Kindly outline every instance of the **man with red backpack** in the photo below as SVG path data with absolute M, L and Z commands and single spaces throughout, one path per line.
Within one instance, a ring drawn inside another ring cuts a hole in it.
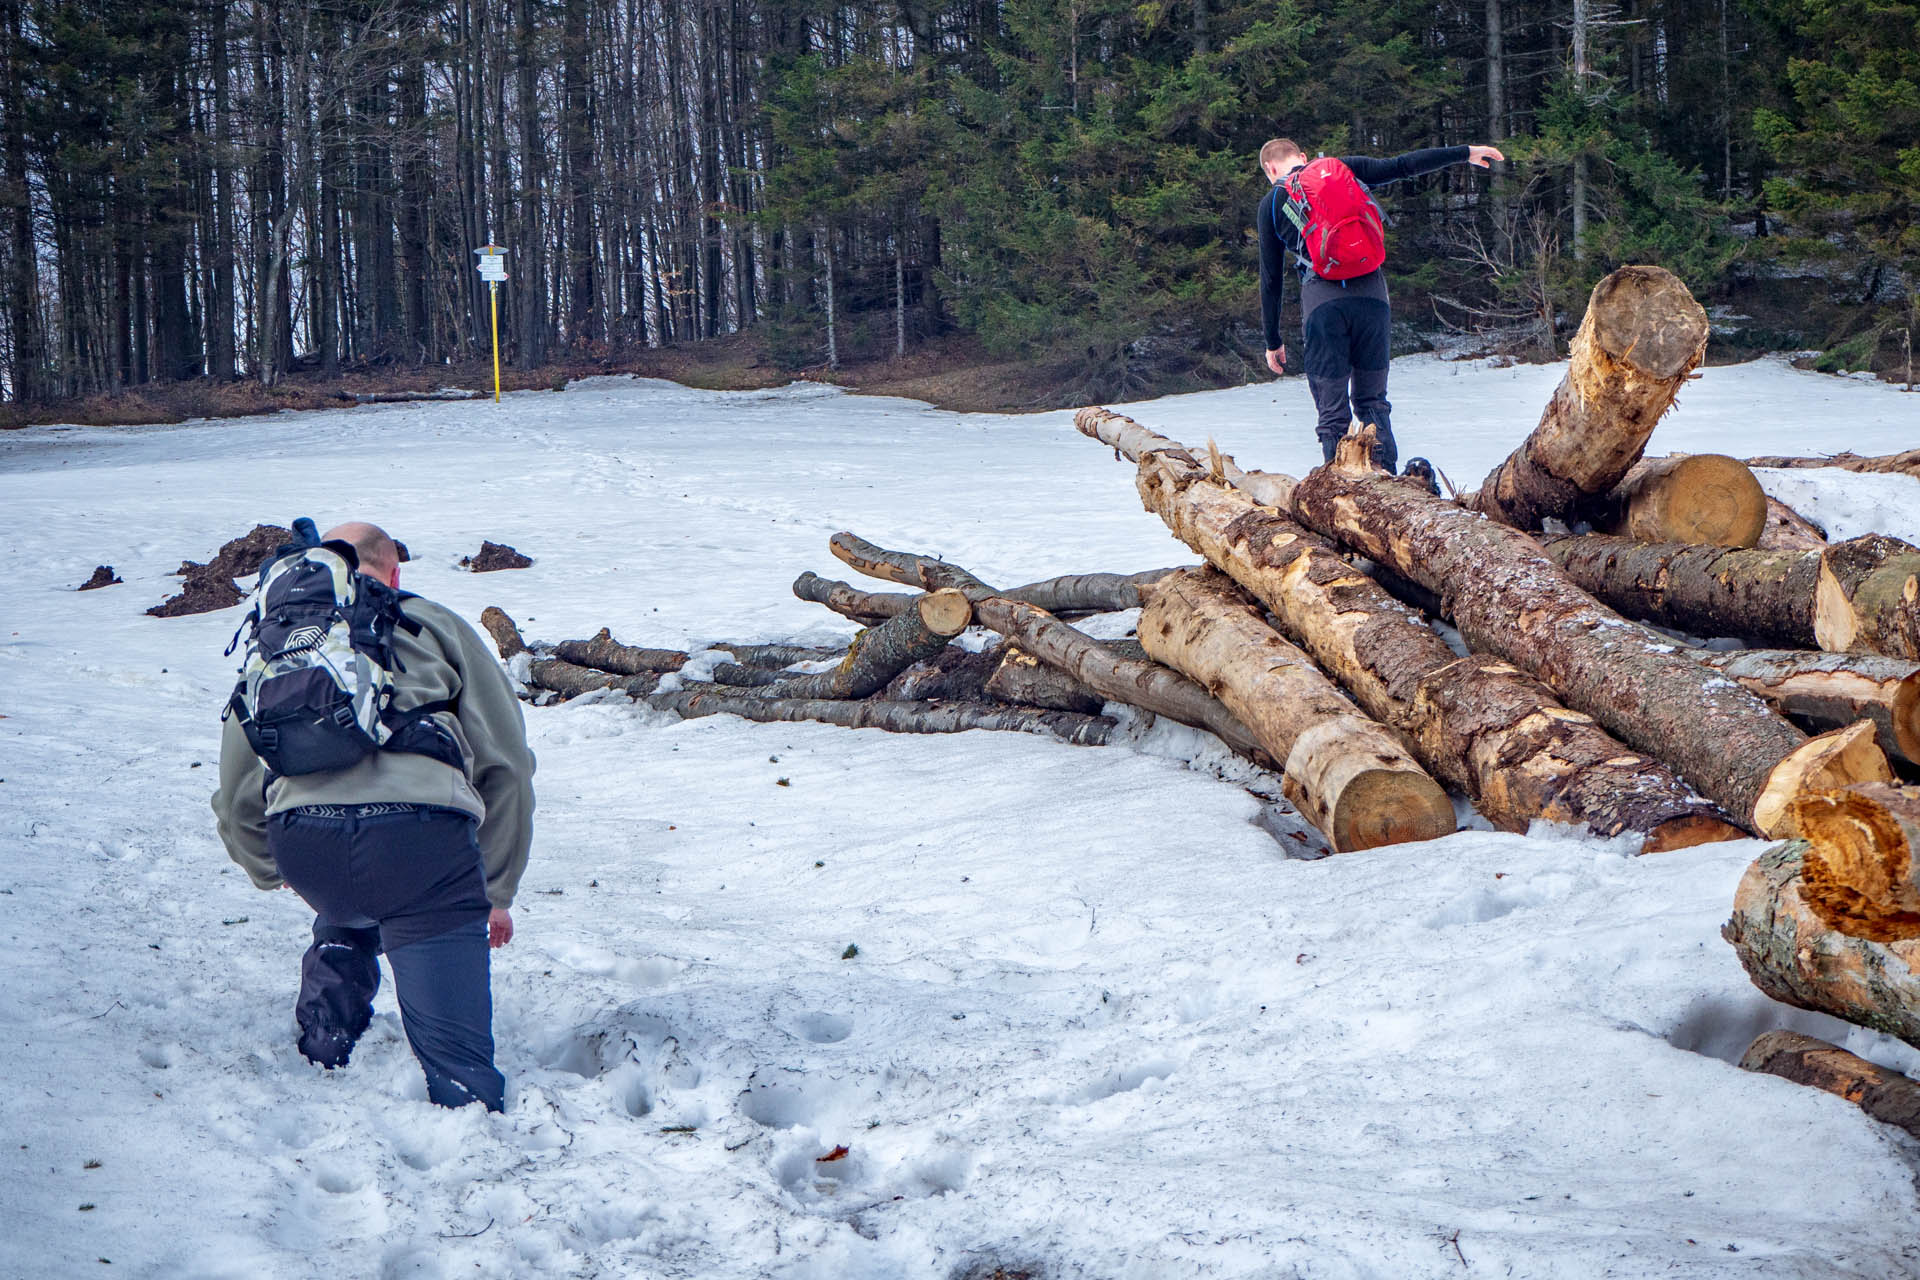
M 1281 137 L 1264 144 L 1259 163 L 1272 186 L 1260 204 L 1256 220 L 1267 365 L 1276 374 L 1283 374 L 1287 355 L 1280 328 L 1284 251 L 1294 254 L 1300 272 L 1306 372 L 1318 415 L 1316 431 L 1328 461 L 1354 417 L 1377 428 L 1376 462 L 1391 472 L 1398 461 L 1386 392 L 1390 359 L 1390 307 L 1385 275 L 1384 222 L 1368 188 L 1419 176 L 1461 162 L 1484 168 L 1505 156 L 1492 146 L 1460 146 L 1419 150 L 1388 159 L 1359 156 L 1310 160 L 1295 142 Z

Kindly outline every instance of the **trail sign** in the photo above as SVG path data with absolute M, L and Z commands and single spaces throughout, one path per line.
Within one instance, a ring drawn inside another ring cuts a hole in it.
M 496 404 L 500 399 L 500 371 L 498 333 L 498 306 L 497 297 L 498 285 L 508 279 L 504 264 L 505 247 L 488 244 L 473 251 L 479 259 L 477 269 L 482 279 L 488 282 L 492 325 L 494 375 Z

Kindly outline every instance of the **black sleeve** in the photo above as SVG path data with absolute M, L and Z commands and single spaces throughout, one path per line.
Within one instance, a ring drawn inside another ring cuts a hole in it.
M 1278 350 L 1283 344 L 1281 336 L 1281 310 L 1284 294 L 1285 267 L 1283 246 L 1274 223 L 1274 201 L 1271 190 L 1262 200 L 1256 216 L 1256 238 L 1259 248 L 1262 319 L 1267 350 Z
M 1467 145 L 1417 150 L 1387 159 L 1362 156 L 1341 157 L 1344 162 L 1359 180 L 1370 188 L 1416 177 L 1456 164 L 1467 162 L 1471 151 Z

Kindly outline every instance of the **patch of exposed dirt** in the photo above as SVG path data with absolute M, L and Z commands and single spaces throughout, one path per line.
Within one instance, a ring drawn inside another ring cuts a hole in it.
M 239 604 L 244 598 L 231 579 L 214 575 L 207 566 L 194 566 L 195 571 L 186 575 L 180 593 L 146 610 L 147 614 L 158 617 L 177 617 L 220 610 Z
M 176 572 L 184 578 L 181 592 L 146 611 L 150 616 L 177 617 L 229 608 L 245 599 L 233 580 L 255 575 L 275 550 L 292 539 L 292 532 L 279 526 L 260 524 L 245 534 L 225 542 L 208 564 L 185 560 Z
M 509 545 L 483 540 L 480 552 L 476 555 L 462 558 L 460 565 L 476 573 L 525 568 L 531 566 L 533 561 Z
M 108 586 L 121 584 L 123 580 L 115 575 L 111 566 L 102 564 L 98 566 L 86 582 L 76 590 L 84 591 L 98 589 Z
M 233 579 L 255 575 L 265 562 L 279 547 L 292 541 L 292 531 L 278 526 L 260 524 L 248 533 L 225 543 L 206 569 L 211 573 Z M 189 572 L 184 564 L 180 572 Z

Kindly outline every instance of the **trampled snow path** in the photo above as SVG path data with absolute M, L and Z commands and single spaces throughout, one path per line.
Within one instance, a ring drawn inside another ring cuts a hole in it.
M 257 894 L 220 851 L 207 808 L 235 612 L 163 621 L 140 613 L 174 589 L 167 572 L 263 519 L 373 517 L 411 544 L 405 583 L 474 617 L 495 602 L 549 640 L 608 626 L 635 643 L 832 638 L 851 629 L 786 592 L 835 529 L 956 559 L 993 581 L 1189 559 L 1134 499 L 1130 470 L 1072 431 L 1066 415 L 965 416 L 808 386 L 729 396 L 623 379 L 483 404 L 410 405 L 132 430 L 37 429 L 0 438 L 0 848 L 0 1173 L 5 1180 L 0 1276 L 756 1276 L 946 1280 L 1011 1268 L 1051 1277 L 1920 1276 L 1920 1145 L 1820 1093 L 1740 1072 L 1726 1061 L 1767 1026 L 1846 1030 L 1770 1004 L 1749 985 L 1717 931 L 1757 841 L 1637 859 L 1580 838 L 1466 832 L 1429 845 L 1298 862 L 1253 821 L 1260 802 L 1157 748 L 1078 749 L 1011 733 L 925 738 L 713 719 L 683 724 L 608 702 L 530 710 L 541 810 L 513 946 L 495 956 L 496 1028 L 511 1108 L 502 1118 L 430 1108 L 385 990 L 375 1026 L 346 1072 L 320 1074 L 292 1049 L 289 1005 L 308 914 L 292 894 Z M 1654 448 L 1748 452 L 1888 451 L 1915 443 L 1920 398 L 1765 363 L 1706 371 Z M 1401 441 L 1470 486 L 1529 429 L 1560 371 L 1413 360 L 1395 366 Z M 1292 381 L 1141 406 L 1142 420 L 1190 442 L 1212 435 L 1248 465 L 1299 472 L 1313 460 L 1306 392 Z M 1920 538 L 1920 484 L 1818 471 L 1766 482 L 1844 534 L 1872 527 Z M 486 535 L 535 556 L 532 570 L 475 577 L 453 567 Z M 1857 1031 L 1848 1043 L 1909 1071 L 1920 1054 Z M 72 593 L 104 561 L 126 585 Z

